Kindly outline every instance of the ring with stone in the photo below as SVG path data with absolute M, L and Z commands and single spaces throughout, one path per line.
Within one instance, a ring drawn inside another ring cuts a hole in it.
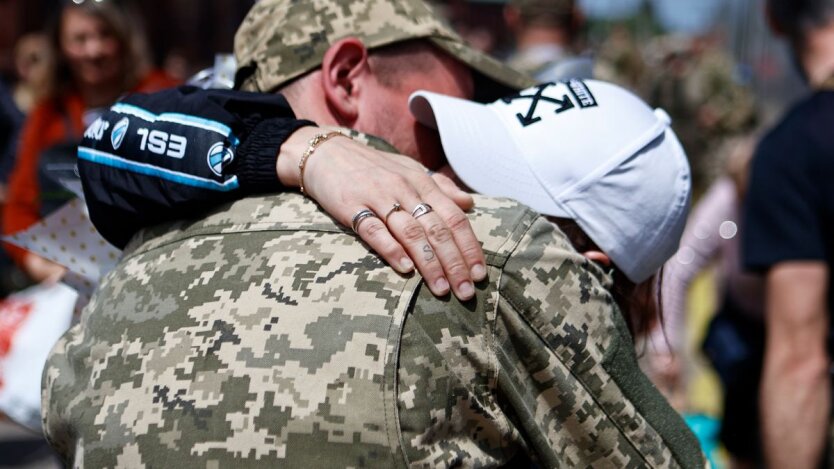
M 378 218 L 378 216 L 372 210 L 366 209 L 362 209 L 355 214 L 352 218 L 352 228 L 355 233 L 358 233 L 359 226 L 363 220 L 373 217 Z
M 429 213 L 433 211 L 433 208 L 428 204 L 424 203 L 420 203 L 412 210 L 411 215 L 416 219 Z
M 398 203 L 394 203 L 392 207 L 387 213 L 384 218 L 386 223 L 390 215 L 398 211 L 402 210 L 401 206 L 402 205 Z

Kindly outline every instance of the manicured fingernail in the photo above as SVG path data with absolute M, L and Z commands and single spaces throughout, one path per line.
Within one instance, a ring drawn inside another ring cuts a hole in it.
M 474 295 L 474 285 L 470 282 L 464 282 L 459 285 L 458 290 L 459 296 L 460 294 L 461 299 L 471 299 Z
M 400 263 L 400 267 L 403 272 L 411 272 L 414 268 L 414 264 L 409 257 L 405 257 L 401 259 Z
M 480 281 L 486 278 L 486 270 L 484 266 L 480 264 L 475 264 L 471 269 L 471 275 L 474 281 Z
M 448 282 L 445 278 L 441 278 L 434 282 L 435 289 L 434 290 L 436 294 L 444 294 L 448 293 L 450 286 Z

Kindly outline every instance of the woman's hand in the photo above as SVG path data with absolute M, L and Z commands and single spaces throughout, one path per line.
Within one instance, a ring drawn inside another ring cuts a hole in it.
M 23 260 L 23 269 L 29 276 L 33 280 L 39 283 L 44 282 L 55 283 L 66 273 L 66 268 L 63 266 L 32 253 L 27 252 Z
M 485 258 L 464 211 L 470 209 L 474 203 L 471 196 L 457 187 L 447 176 L 429 173 L 421 164 L 405 156 L 379 151 L 345 137 L 334 137 L 319 145 L 305 165 L 304 178 L 305 192 L 343 225 L 351 226 L 354 215 L 364 209 L 371 209 L 378 217 L 365 218 L 357 227 L 357 234 L 388 263 L 399 272 L 408 273 L 416 267 L 434 295 L 445 295 L 451 289 L 458 298 L 466 300 L 474 296 L 474 283 L 486 277 Z M 303 126 L 282 145 L 277 164 L 278 177 L 285 186 L 299 187 L 298 162 L 310 139 L 323 129 Z M 429 204 L 434 210 L 416 218 L 411 213 L 420 204 Z M 395 204 L 399 204 L 400 210 L 395 210 Z

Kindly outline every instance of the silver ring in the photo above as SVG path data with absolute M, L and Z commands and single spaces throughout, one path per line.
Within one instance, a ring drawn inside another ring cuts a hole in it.
M 395 203 L 385 216 L 385 222 L 387 223 L 389 216 L 395 212 L 402 210 L 401 205 L 402 204 L 396 203 Z
M 416 219 L 429 213 L 433 211 L 433 208 L 428 204 L 424 203 L 420 203 L 412 210 L 411 215 Z
M 372 210 L 364 209 L 357 212 L 352 218 L 352 228 L 355 233 L 357 233 L 358 228 L 362 221 L 368 218 L 372 217 L 379 218 Z

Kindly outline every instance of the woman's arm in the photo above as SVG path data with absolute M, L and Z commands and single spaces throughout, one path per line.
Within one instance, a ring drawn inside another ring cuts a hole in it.
M 280 96 L 258 95 L 217 90 L 205 91 L 190 87 L 182 87 L 149 94 L 132 94 L 114 105 L 86 130 L 78 151 L 78 165 L 92 222 L 106 239 L 121 249 L 139 229 L 165 221 L 192 217 L 212 207 L 253 193 L 283 190 L 275 172 L 275 155 L 282 141 L 294 130 L 311 122 L 296 121 L 287 103 Z
M 275 192 L 298 187 L 298 161 L 315 129 L 312 122 L 297 120 L 283 96 L 182 87 L 157 93 L 131 95 L 115 105 L 88 129 L 79 150 L 79 166 L 91 219 L 105 238 L 122 248 L 139 228 L 170 220 L 193 217 L 210 208 L 254 193 Z M 347 227 L 355 211 L 367 207 L 377 212 L 381 218 L 361 224 L 359 235 L 392 266 L 405 273 L 416 266 L 436 294 L 446 294 L 450 289 L 463 299 L 472 296 L 462 286 L 485 277 L 483 253 L 461 208 L 469 209 L 473 200 L 443 176 L 428 176 L 423 167 L 409 158 L 373 150 L 348 139 L 333 139 L 320 146 L 304 171 L 308 194 Z M 398 200 L 406 192 L 433 206 L 446 225 L 426 228 L 418 223 L 383 224 L 391 200 Z

